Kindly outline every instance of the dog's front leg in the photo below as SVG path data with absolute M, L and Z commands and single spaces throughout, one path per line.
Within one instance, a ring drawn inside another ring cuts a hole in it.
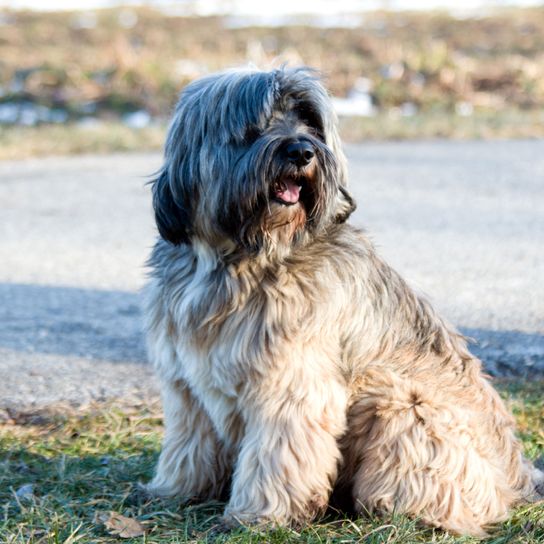
M 330 376 L 319 374 L 309 379 L 300 372 L 285 387 L 285 377 L 263 384 L 241 401 L 244 405 L 242 412 L 246 425 L 233 478 L 231 498 L 225 512 L 226 523 L 262 523 L 285 524 L 291 522 L 302 522 L 312 518 L 326 507 L 332 486 L 336 478 L 338 462 L 340 455 L 336 440 L 345 430 L 346 390 Z
M 190 390 L 182 381 L 163 383 L 162 391 L 165 426 L 165 433 L 162 449 L 153 479 L 146 487 L 148 492 L 156 496 L 177 496 L 188 499 L 195 498 L 218 498 L 225 483 L 228 479 L 226 453 L 219 440 L 208 416 Z

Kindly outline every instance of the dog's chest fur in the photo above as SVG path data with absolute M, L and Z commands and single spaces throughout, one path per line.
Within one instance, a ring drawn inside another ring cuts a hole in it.
M 273 267 L 263 267 L 256 258 L 228 266 L 218 262 L 214 252 L 207 246 L 198 244 L 178 247 L 162 242 L 158 243 L 151 260 L 154 271 L 148 290 L 148 338 L 151 355 L 162 378 L 171 381 L 182 378 L 210 413 L 223 416 L 236 410 L 236 405 L 248 383 L 266 379 L 270 374 L 295 372 L 298 364 L 331 365 L 327 371 L 337 375 L 346 374 L 344 344 L 339 324 L 343 321 L 342 314 L 350 310 L 351 287 L 361 281 L 354 281 L 353 250 L 344 256 L 338 252 L 340 228 L 329 242 L 325 238 L 309 247 L 302 248 L 295 256 Z M 301 352 L 318 345 L 320 352 L 313 361 L 302 360 Z M 319 338 L 327 338 L 326 346 L 319 342 Z

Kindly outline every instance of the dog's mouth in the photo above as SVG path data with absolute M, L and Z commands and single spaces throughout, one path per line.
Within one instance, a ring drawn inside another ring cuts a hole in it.
M 272 189 L 272 193 L 273 199 L 283 205 L 290 206 L 298 203 L 300 199 L 300 195 L 307 178 L 303 176 L 286 176 L 275 182 Z

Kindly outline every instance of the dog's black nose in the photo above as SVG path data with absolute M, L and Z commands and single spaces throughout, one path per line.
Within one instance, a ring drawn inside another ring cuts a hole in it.
M 300 167 L 308 165 L 311 161 L 315 154 L 314 149 L 310 142 L 303 140 L 298 140 L 287 144 L 286 151 L 287 159 L 291 162 L 295 164 Z

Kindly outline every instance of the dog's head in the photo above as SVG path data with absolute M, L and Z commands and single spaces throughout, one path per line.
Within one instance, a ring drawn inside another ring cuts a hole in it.
M 162 237 L 174 244 L 202 241 L 227 253 L 235 251 L 268 252 L 279 246 L 286 247 L 299 243 L 334 222 L 344 221 L 356 207 L 346 189 L 345 162 L 335 124 L 336 120 L 326 91 L 312 71 L 298 68 L 269 71 L 231 71 L 210 76 L 191 83 L 183 91 L 170 127 L 165 150 L 165 163 L 153 186 L 153 200 L 157 224 Z

